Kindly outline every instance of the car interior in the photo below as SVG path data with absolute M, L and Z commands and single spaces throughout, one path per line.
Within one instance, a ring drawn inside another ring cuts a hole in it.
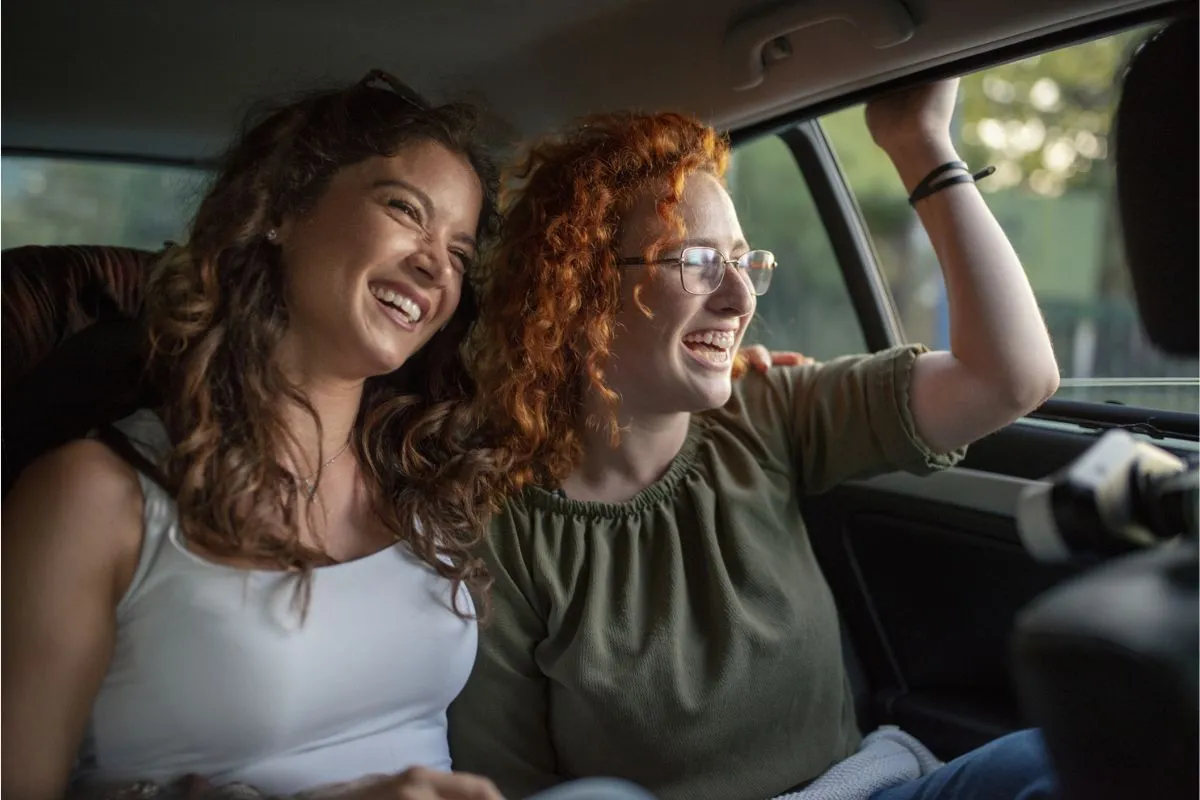
M 1116 523 L 1055 505 L 1061 527 L 1090 530 L 1059 559 L 1040 558 L 1022 537 L 1021 499 L 1061 485 L 1060 477 L 1113 431 L 1170 455 L 1192 476 L 1200 449 L 1200 367 L 1196 339 L 1198 314 L 1196 5 L 1152 0 L 783 0 L 627 0 L 416 3 L 399 0 L 188 2 L 44 0 L 10 5 L 4 62 L 2 329 L 3 490 L 36 455 L 146 403 L 137 340 L 143 269 L 166 240 L 180 240 L 203 179 L 244 113 L 262 99 L 358 78 L 372 67 L 387 69 L 433 100 L 469 100 L 485 109 L 490 137 L 504 154 L 589 112 L 630 108 L 688 110 L 728 133 L 736 147 L 728 180 L 748 232 L 781 254 L 777 287 L 760 302 L 757 342 L 825 358 L 917 340 L 945 344 L 945 290 L 899 183 L 861 124 L 863 102 L 890 90 L 952 75 L 963 75 L 958 141 L 972 168 L 998 167 L 980 186 L 1017 248 L 1045 311 L 1063 373 L 1062 388 L 1037 411 L 972 446 L 962 465 L 932 477 L 886 474 L 804 500 L 809 535 L 839 605 L 861 726 L 899 725 L 946 760 L 1031 723 L 1050 725 L 1052 757 L 1064 772 L 1064 797 L 1197 796 L 1196 556 L 1162 555 L 1194 522 L 1195 495 L 1183 492 L 1179 514 L 1147 540 L 1119 543 Z M 1184 576 L 1152 604 L 1120 581 L 1090 583 L 1132 557 Z M 1124 83 L 1126 69 L 1145 42 L 1170 32 L 1172 52 Z M 1129 796 L 1117 776 L 1154 768 L 1166 776 L 1156 793 Z M 1156 630 L 1160 647 L 1129 645 L 1130 628 Z M 1179 747 L 1146 747 L 1157 724 Z M 1170 173 L 1136 191 L 1131 173 Z M 1137 152 L 1142 162 L 1121 172 L 1122 154 Z M 1095 614 L 1120 623 L 1097 634 Z M 1139 655 L 1118 665 L 1112 653 Z

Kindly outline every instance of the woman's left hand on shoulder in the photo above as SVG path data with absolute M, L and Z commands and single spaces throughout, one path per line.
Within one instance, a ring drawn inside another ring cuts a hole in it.
M 773 366 L 800 366 L 815 363 L 815 359 L 798 352 L 788 351 L 770 351 L 763 345 L 756 344 L 743 347 L 740 352 L 745 355 L 749 367 L 759 372 L 765 372 Z

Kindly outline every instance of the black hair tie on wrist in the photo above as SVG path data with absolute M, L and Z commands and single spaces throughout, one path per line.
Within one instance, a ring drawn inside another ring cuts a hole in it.
M 969 182 L 973 183 L 985 178 L 995 172 L 995 166 L 989 166 L 972 175 L 966 163 L 962 161 L 951 161 L 937 167 L 928 174 L 923 180 L 919 182 L 910 195 L 908 201 L 910 205 L 915 207 L 916 203 L 949 186 Z M 967 173 L 955 175 L 938 180 L 941 175 L 954 170 L 962 170 Z

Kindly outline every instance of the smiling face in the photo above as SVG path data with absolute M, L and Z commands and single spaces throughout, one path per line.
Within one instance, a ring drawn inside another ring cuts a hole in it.
M 305 375 L 317 372 L 357 381 L 397 370 L 450 319 L 459 303 L 465 272 L 475 257 L 475 235 L 483 203 L 481 182 L 466 158 L 431 140 L 405 145 L 392 157 L 373 157 L 339 170 L 309 213 L 283 222 L 277 237 L 284 267 L 288 328 L 280 350 L 286 366 Z
M 746 277 L 734 267 L 728 266 L 720 286 L 710 295 L 695 295 L 684 291 L 676 264 L 657 266 L 655 276 L 646 282 L 645 267 L 626 267 L 607 382 L 620 396 L 624 414 L 694 412 L 720 407 L 730 398 L 733 357 L 756 307 L 756 298 Z M 685 226 L 684 241 L 673 243 L 661 252 L 661 258 L 676 257 L 685 246 L 711 246 L 733 259 L 749 250 L 729 195 L 714 176 L 696 172 L 687 179 L 677 210 Z M 619 249 L 621 257 L 638 258 L 668 229 L 655 210 L 655 195 L 647 191 L 623 218 Z M 649 319 L 636 304 L 633 290 L 640 282 L 644 284 L 640 297 L 653 314 Z

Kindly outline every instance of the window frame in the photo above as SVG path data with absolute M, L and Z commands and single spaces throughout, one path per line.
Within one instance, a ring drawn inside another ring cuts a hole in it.
M 788 146 L 807 185 L 832 246 L 868 348 L 875 352 L 907 341 L 894 301 L 881 269 L 873 241 L 854 194 L 821 125 L 819 118 L 889 91 L 934 80 L 986 70 L 992 66 L 1110 36 L 1127 29 L 1166 20 L 1181 13 L 1194 11 L 1194 3 L 1172 2 L 1073 27 L 1021 43 L 958 59 L 859 91 L 731 132 L 730 139 L 735 148 L 767 135 L 778 136 Z M 1125 429 L 1157 439 L 1172 438 L 1200 442 L 1200 413 L 1195 413 L 1051 398 L 1026 418 L 1073 425 L 1089 430 Z
M 32 147 L 0 146 L 0 157 L 68 160 L 96 163 L 187 169 L 211 173 L 219 166 L 218 161 L 211 159 L 190 159 L 163 157 L 106 151 L 89 151 Z

